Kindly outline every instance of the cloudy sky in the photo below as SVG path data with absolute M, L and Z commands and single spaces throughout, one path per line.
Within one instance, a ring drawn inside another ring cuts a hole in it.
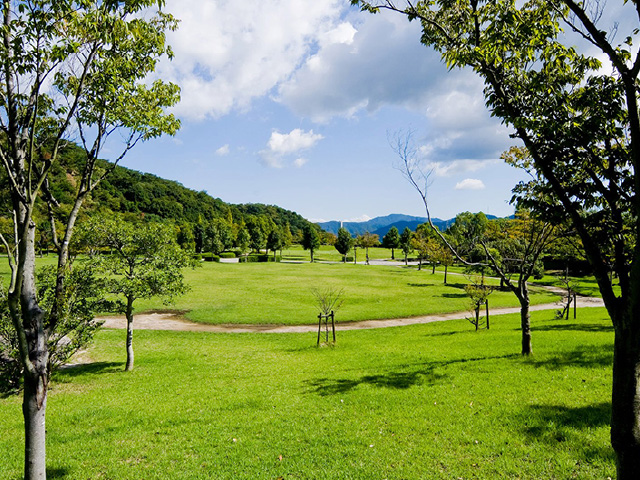
M 411 131 L 417 151 L 433 168 L 429 193 L 432 215 L 447 219 L 462 211 L 482 211 L 502 216 L 514 212 L 508 201 L 512 187 L 525 175 L 499 161 L 499 154 L 513 144 L 508 131 L 486 111 L 481 94 L 483 85 L 470 71 L 447 71 L 437 54 L 420 44 L 420 26 L 392 13 L 373 15 L 359 12 L 345 0 L 272 0 L 265 2 L 222 0 L 168 0 L 165 8 L 181 20 L 179 30 L 169 36 L 176 58 L 162 63 L 156 74 L 181 86 L 183 98 L 175 110 L 184 125 L 175 137 L 162 138 L 139 146 L 127 156 L 124 166 L 159 175 L 232 203 L 255 202 L 280 205 L 313 220 L 351 220 L 396 213 L 425 215 L 420 198 L 394 166 L 399 158 L 389 143 Z

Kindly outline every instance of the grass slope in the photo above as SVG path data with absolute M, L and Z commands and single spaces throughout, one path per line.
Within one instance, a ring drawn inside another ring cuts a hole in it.
M 296 264 L 276 263 L 220 264 L 205 261 L 200 268 L 186 271 L 186 280 L 192 287 L 191 291 L 176 300 L 170 308 L 186 311 L 188 319 L 203 323 L 279 324 L 292 325 L 314 323 L 317 313 L 312 288 L 336 287 L 344 289 L 344 304 L 335 317 L 339 321 L 350 321 L 402 317 L 463 311 L 467 309 L 470 301 L 463 288 L 467 281 L 463 275 L 449 275 L 449 285 L 443 285 L 443 273 L 431 274 L 430 268 L 419 271 L 415 268 L 333 264 Z M 517 306 L 518 302 L 513 293 L 496 291 L 489 297 L 490 307 Z M 136 301 L 136 312 L 168 308 L 158 299 Z M 539 288 L 532 298 L 532 304 L 553 302 L 558 298 Z
M 48 478 L 89 479 L 474 479 L 601 479 L 615 476 L 614 460 L 608 437 L 613 332 L 603 309 L 580 310 L 578 321 L 554 321 L 552 312 L 533 313 L 534 357 L 524 358 L 517 354 L 521 345 L 518 315 L 496 317 L 490 331 L 474 332 L 465 320 L 378 330 L 339 332 L 337 347 L 315 348 L 314 334 L 215 334 L 141 331 L 136 333 L 136 371 L 124 373 L 124 332 L 101 330 L 89 354 L 96 363 L 68 369 L 56 375 L 48 401 Z M 19 397 L 0 399 L 0 479 L 19 479 L 21 474 L 23 436 Z

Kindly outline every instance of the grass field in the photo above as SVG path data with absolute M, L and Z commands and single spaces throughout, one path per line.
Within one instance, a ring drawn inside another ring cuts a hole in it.
M 614 460 L 608 437 L 613 332 L 603 309 L 580 310 L 578 321 L 554 321 L 552 312 L 533 313 L 534 357 L 521 358 L 518 315 L 496 317 L 489 331 L 474 332 L 465 320 L 367 331 L 339 331 L 337 347 L 315 348 L 314 334 L 213 334 L 182 332 L 141 331 L 136 333 L 136 370 L 124 373 L 124 332 L 102 330 L 88 354 L 94 363 L 57 373 L 49 395 L 47 424 L 49 478 L 88 479 L 461 479 L 604 479 L 615 476 Z M 20 397 L 0 398 L 0 479 L 19 479 L 21 474 L 23 440 Z
M 418 271 L 416 267 L 378 266 L 306 263 L 300 264 L 274 263 L 222 264 L 204 261 L 201 268 L 185 271 L 186 280 L 192 287 L 191 291 L 179 298 L 168 308 L 184 311 L 189 319 L 202 323 L 281 324 L 290 325 L 314 323 L 317 313 L 312 288 L 336 287 L 344 289 L 344 303 L 336 317 L 338 321 L 350 321 L 387 318 L 395 318 L 440 313 L 464 311 L 468 308 L 469 300 L 463 288 L 467 281 L 463 275 L 450 275 L 445 287 L 442 272 L 431 273 L 431 268 Z M 490 307 L 517 306 L 518 302 L 513 293 L 496 291 L 489 296 Z M 167 309 L 159 299 L 136 301 L 136 312 Z M 532 304 L 554 302 L 557 297 L 539 288 L 532 298 Z M 496 286 L 498 281 L 490 280 Z

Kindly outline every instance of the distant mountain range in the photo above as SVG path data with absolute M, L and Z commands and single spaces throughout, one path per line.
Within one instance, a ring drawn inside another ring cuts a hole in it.
M 354 236 L 363 234 L 366 232 L 379 235 L 380 239 L 387 233 L 392 226 L 396 227 L 400 233 L 408 226 L 414 232 L 418 225 L 425 223 L 429 220 L 425 217 L 420 217 L 398 214 L 392 214 L 386 216 L 378 217 L 362 222 L 342 222 L 342 226 L 348 230 Z M 341 225 L 340 221 L 319 222 L 318 225 L 325 231 L 336 234 Z M 438 227 L 441 231 L 444 230 L 455 221 L 455 218 L 444 220 L 437 218 L 432 218 L 433 224 Z M 487 215 L 487 218 L 491 219 L 498 218 L 492 215 Z

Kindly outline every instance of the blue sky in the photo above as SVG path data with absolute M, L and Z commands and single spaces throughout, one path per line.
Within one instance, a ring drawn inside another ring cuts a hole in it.
M 510 189 L 526 174 L 503 164 L 498 155 L 514 143 L 505 127 L 489 116 L 482 99 L 482 84 L 470 71 L 447 71 L 437 54 L 419 43 L 420 26 L 392 13 L 373 15 L 359 12 L 345 0 L 275 0 L 267 2 L 168 0 L 165 7 L 182 21 L 179 30 L 168 35 L 176 57 L 159 65 L 157 76 L 180 84 L 183 98 L 175 110 L 184 125 L 175 137 L 162 138 L 137 146 L 123 161 L 125 166 L 175 180 L 192 189 L 202 190 L 229 203 L 255 202 L 280 205 L 314 221 L 363 219 L 393 213 L 425 215 L 420 198 L 394 166 L 398 158 L 388 141 L 398 132 L 412 131 L 418 154 L 433 171 L 429 195 L 432 216 L 449 218 L 462 211 L 482 211 L 502 216 L 511 214 Z

